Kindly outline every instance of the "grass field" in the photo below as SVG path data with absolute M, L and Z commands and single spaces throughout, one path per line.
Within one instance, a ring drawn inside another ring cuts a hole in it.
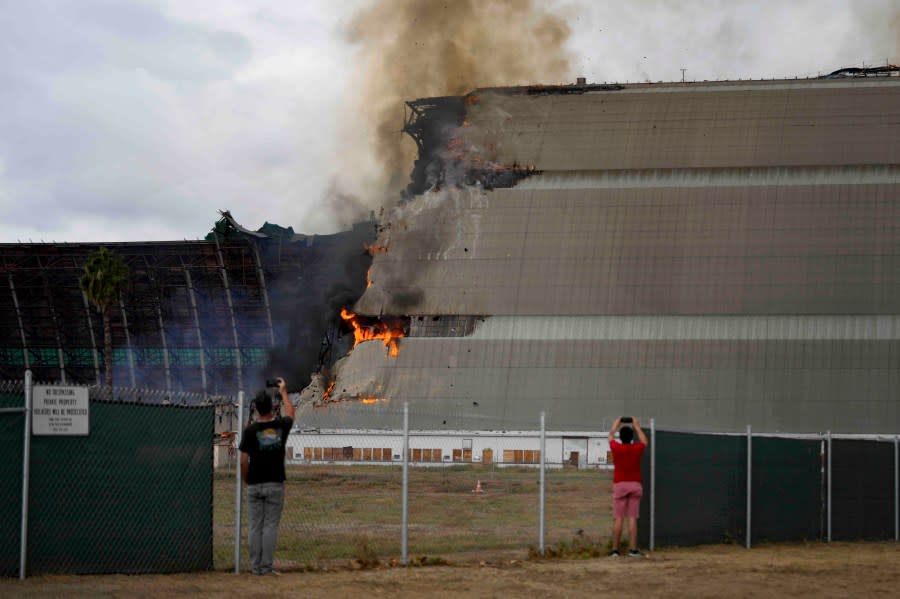
M 276 553 L 281 570 L 308 569 L 351 559 L 388 561 L 401 555 L 401 505 L 402 471 L 398 466 L 314 466 L 289 466 L 285 505 Z M 476 559 L 518 551 L 522 552 L 539 543 L 539 471 L 532 468 L 496 468 L 489 466 L 474 465 L 431 468 L 409 468 L 409 558 Z M 577 534 L 605 544 L 610 528 L 610 472 L 599 470 L 553 469 L 546 472 L 545 513 L 545 543 L 552 544 L 573 539 Z M 216 569 L 234 569 L 234 515 L 235 487 L 233 470 L 216 472 L 214 499 L 214 564 Z M 473 493 L 479 480 L 483 493 Z M 243 533 L 246 540 L 246 502 Z M 242 563 L 246 566 L 246 541 Z
M 258 578 L 246 573 L 233 575 L 234 485 L 233 471 L 215 474 L 215 571 L 167 575 L 123 576 L 35 576 L 23 581 L 0 578 L 0 597 L 166 597 L 177 595 L 204 597 L 241 596 L 336 598 L 367 597 L 449 598 L 454 597 L 595 597 L 601 594 L 672 597 L 771 597 L 773 591 L 793 597 L 894 597 L 900 578 L 900 543 L 791 543 L 759 546 L 747 550 L 735 544 L 659 550 L 642 559 L 595 557 L 572 550 L 575 539 L 593 549 L 606 547 L 610 525 L 610 472 L 568 469 L 547 471 L 546 542 L 550 554 L 564 557 L 540 558 L 528 551 L 538 540 L 538 471 L 531 469 L 482 466 L 410 469 L 409 540 L 410 567 L 399 566 L 401 468 L 392 466 L 307 466 L 291 468 L 276 564 L 283 576 Z M 484 493 L 471 492 L 480 479 Z
M 900 579 L 900 543 L 785 544 L 762 546 L 749 550 L 733 545 L 661 550 L 644 559 L 606 558 L 575 560 L 542 560 L 514 559 L 430 567 L 384 568 L 356 571 L 346 569 L 311 572 L 289 572 L 279 577 L 259 577 L 221 572 L 169 575 L 127 576 L 40 576 L 21 581 L 0 578 L 0 597 L 163 597 L 180 596 L 203 597 L 296 597 L 330 599 L 381 597 L 420 599 L 507 597 L 592 598 L 607 596 L 721 598 L 726 597 L 756 597 L 770 599 L 774 594 L 790 597 L 895 597 Z

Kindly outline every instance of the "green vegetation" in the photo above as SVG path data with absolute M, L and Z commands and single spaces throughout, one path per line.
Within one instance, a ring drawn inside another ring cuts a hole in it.
M 529 557 L 533 559 L 548 559 L 553 558 L 576 559 L 587 559 L 600 557 L 608 554 L 611 550 L 611 540 L 607 540 L 605 544 L 599 540 L 591 540 L 583 531 L 579 529 L 571 541 L 561 541 L 553 546 L 545 546 L 544 554 L 542 555 L 537 547 L 533 546 L 529 548 Z
M 121 256 L 110 251 L 104 247 L 100 248 L 89 255 L 84 267 L 85 274 L 81 277 L 80 282 L 81 287 L 88 299 L 102 316 L 104 333 L 105 385 L 112 387 L 112 346 L 111 323 L 111 307 L 120 301 L 123 292 L 128 281 L 129 270 Z
M 450 561 L 493 560 L 516 554 L 522 558 L 538 541 L 539 521 L 539 470 L 475 465 L 409 469 L 409 519 L 408 548 L 410 565 L 426 565 Z M 315 465 L 289 466 L 285 504 L 279 538 L 277 567 L 287 570 L 312 569 L 339 563 L 361 569 L 397 562 L 401 552 L 401 505 L 402 471 L 399 466 L 349 466 Z M 559 469 L 546 472 L 545 517 L 545 554 L 589 557 L 590 548 L 607 541 L 611 526 L 610 471 Z M 233 569 L 233 555 L 235 483 L 233 470 L 216 472 L 214 518 L 216 568 Z M 483 493 L 473 492 L 479 480 Z M 242 561 L 248 559 L 244 541 Z

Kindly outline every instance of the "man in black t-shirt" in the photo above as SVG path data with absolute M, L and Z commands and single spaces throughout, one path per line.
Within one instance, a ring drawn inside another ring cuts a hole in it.
M 278 378 L 279 390 L 284 417 L 274 418 L 272 397 L 265 390 L 258 392 L 253 402 L 259 419 L 245 428 L 240 442 L 242 479 L 247 486 L 249 525 L 249 549 L 253 574 L 264 575 L 272 572 L 278 530 L 284 499 L 285 461 L 285 450 L 286 442 L 294 420 L 294 407 L 289 400 L 284 379 Z

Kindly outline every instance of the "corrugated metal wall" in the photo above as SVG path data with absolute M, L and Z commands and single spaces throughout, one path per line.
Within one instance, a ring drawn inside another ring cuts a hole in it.
M 468 153 L 494 163 L 532 167 L 543 172 L 505 190 L 447 186 L 415 197 L 382 218 L 379 244 L 388 250 L 376 256 L 368 278 L 373 282 L 355 308 L 366 315 L 481 317 L 472 335 L 402 339 L 398 358 L 388 358 L 381 343 L 360 345 L 338 366 L 334 400 L 374 395 L 385 400 L 361 415 L 359 426 L 378 421 L 378 411 L 407 400 L 414 409 L 435 414 L 429 426 L 461 427 L 471 417 L 502 423 L 547 410 L 557 428 L 583 428 L 625 413 L 655 418 L 661 428 L 717 431 L 754 430 L 796 432 L 896 432 L 900 427 L 897 400 L 900 382 L 900 78 L 876 80 L 642 85 L 618 91 L 538 96 L 483 92 L 467 107 L 466 124 L 455 133 Z

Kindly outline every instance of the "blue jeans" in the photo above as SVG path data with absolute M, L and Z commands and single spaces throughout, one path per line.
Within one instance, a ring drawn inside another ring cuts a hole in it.
M 248 544 L 253 574 L 266 574 L 272 571 L 278 529 L 284 501 L 284 487 L 283 483 L 270 482 L 250 485 L 247 488 L 249 524 Z

